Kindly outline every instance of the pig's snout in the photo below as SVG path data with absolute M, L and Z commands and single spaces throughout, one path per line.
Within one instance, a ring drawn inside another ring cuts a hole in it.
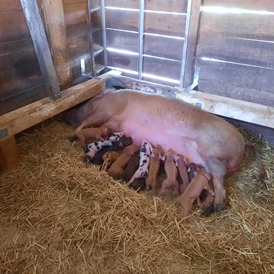
M 92 158 L 88 155 L 86 155 L 82 157 L 82 161 L 85 163 L 92 163 Z
M 77 135 L 71 135 L 73 136 L 69 136 L 68 139 L 70 142 L 73 142 L 77 140 L 78 139 Z

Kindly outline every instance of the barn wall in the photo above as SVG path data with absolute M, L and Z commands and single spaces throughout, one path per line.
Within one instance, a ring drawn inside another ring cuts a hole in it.
M 8 112 L 38 100 L 47 96 L 45 92 L 45 88 L 38 61 L 30 34 L 20 2 L 20 0 L 1 0 L 0 3 L 0 115 Z M 37 2 L 40 8 L 41 6 L 41 0 Z
M 142 79 L 144 80 L 178 86 L 179 84 L 182 61 L 182 57 L 185 34 L 186 15 L 187 7 L 187 0 L 175 0 L 171 1 L 160 0 L 156 1 L 145 1 L 144 10 L 144 27 L 142 59 L 143 64 Z M 106 25 L 107 64 L 109 68 L 117 68 L 122 70 L 124 75 L 136 78 L 138 77 L 139 47 L 139 0 L 130 1 L 120 0 L 105 0 L 106 7 L 105 11 Z M 154 75 L 171 79 L 174 81 L 157 80 L 150 77 Z M 120 52 L 117 50 L 127 51 L 129 52 Z
M 274 6 L 272 0 L 255 1 L 245 0 L 231 1 L 233 0 L 205 0 L 203 10 L 201 16 L 200 28 L 196 59 L 196 66 L 200 68 L 199 91 L 203 91 L 223 96 L 257 103 L 269 106 L 274 106 L 274 34 L 272 30 L 274 29 Z M 226 12 L 210 12 L 204 9 L 213 6 L 217 6 L 225 8 L 234 8 L 234 9 Z M 247 11 L 238 11 L 235 14 L 235 9 L 246 9 Z M 266 11 L 269 13 L 255 13 L 259 11 Z
M 88 0 L 63 0 L 64 13 L 67 32 L 67 39 L 69 51 L 70 60 L 70 64 L 72 72 L 72 80 L 76 79 L 82 75 L 81 70 L 81 59 L 85 59 L 85 66 L 86 72 L 91 72 L 92 66 L 91 60 L 92 56 L 90 52 L 89 28 L 88 23 Z

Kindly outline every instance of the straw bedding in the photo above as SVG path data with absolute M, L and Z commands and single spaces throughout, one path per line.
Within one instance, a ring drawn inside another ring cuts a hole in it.
M 0 174 L 0 273 L 104 273 L 174 273 L 274 273 L 274 246 L 273 242 L 274 228 L 273 216 L 274 202 L 273 178 L 274 174 L 273 155 L 273 146 L 265 140 L 249 131 L 240 129 L 248 141 L 255 143 L 260 150 L 264 165 L 268 175 L 267 189 L 262 190 L 257 180 L 256 164 L 252 151 L 246 150 L 245 161 L 241 170 L 225 180 L 225 187 L 228 193 L 228 199 L 225 210 L 206 218 L 200 217 L 199 209 L 195 208 L 187 223 L 182 222 L 180 212 L 174 201 L 152 197 L 149 192 L 138 193 L 111 178 L 104 172 L 99 171 L 97 167 L 81 162 L 82 149 L 66 139 L 74 130 L 61 122 L 50 120 L 37 128 L 33 128 L 17 137 L 22 159 L 17 169 Z

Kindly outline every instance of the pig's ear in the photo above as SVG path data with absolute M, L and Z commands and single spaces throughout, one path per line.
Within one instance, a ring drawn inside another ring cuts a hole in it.
M 166 155 L 163 155 L 161 158 L 161 160 L 165 161 L 166 159 Z

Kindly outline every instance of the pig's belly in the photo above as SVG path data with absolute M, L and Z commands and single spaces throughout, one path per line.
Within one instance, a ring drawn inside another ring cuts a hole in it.
M 138 124 L 134 124 L 125 122 L 121 124 L 121 130 L 128 136 L 132 137 L 134 144 L 141 145 L 142 141 L 145 140 L 149 141 L 153 146 L 159 144 L 165 151 L 171 148 L 177 152 L 178 154 L 182 154 L 188 158 L 189 162 L 194 162 L 201 165 L 205 166 L 205 163 L 197 151 L 198 149 L 197 143 L 193 140 L 185 136 L 180 136 L 177 131 L 175 134 L 168 133 L 168 134 L 164 131 L 162 127 L 147 127 L 143 125 Z

